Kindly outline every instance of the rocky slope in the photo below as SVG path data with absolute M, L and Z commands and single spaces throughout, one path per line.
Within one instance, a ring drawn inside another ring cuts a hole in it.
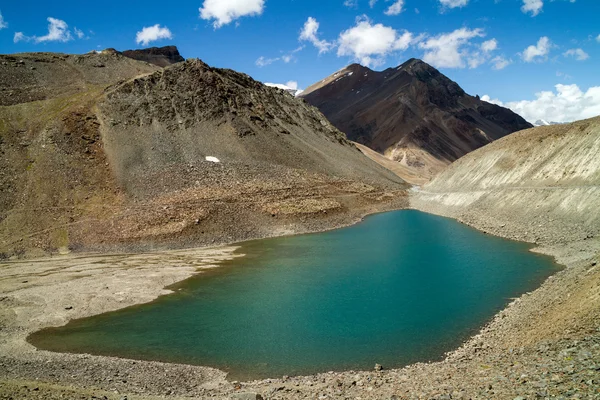
M 164 47 L 154 47 L 145 49 L 129 50 L 124 51 L 121 53 L 125 56 L 136 60 L 143 61 L 156 65 L 160 67 L 164 67 L 181 62 L 186 61 L 180 54 L 176 46 L 166 46 Z
M 38 53 L 0 57 L 0 230 L 0 254 L 5 257 L 75 250 L 109 250 L 193 246 L 329 228 L 349 223 L 367 213 L 407 205 L 402 180 L 366 158 L 314 108 L 278 89 L 269 88 L 235 71 L 214 69 L 197 60 L 176 64 L 166 69 L 110 51 L 80 56 Z
M 350 139 L 358 142 L 402 164 L 404 169 L 411 171 L 406 177 L 407 181 L 416 176 L 428 181 L 450 163 L 470 152 L 506 135 L 532 126 L 522 118 L 508 109 L 482 101 L 477 97 L 469 96 L 454 82 L 429 65 L 419 60 L 412 59 L 396 68 L 391 68 L 380 72 L 355 64 L 349 66 L 310 87 L 301 95 L 311 104 L 319 108 L 328 119 Z
M 511 232 L 511 237 L 541 244 L 565 243 L 600 236 L 600 158 L 600 117 L 569 124 L 540 127 L 516 133 L 489 145 L 458 160 L 414 196 L 413 203 L 417 207 L 459 218 L 487 231 L 502 235 L 506 232 Z

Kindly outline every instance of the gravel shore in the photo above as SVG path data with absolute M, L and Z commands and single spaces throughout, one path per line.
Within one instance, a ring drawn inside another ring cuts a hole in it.
M 441 362 L 415 364 L 402 369 L 335 372 L 303 377 L 288 377 L 250 382 L 229 382 L 224 372 L 209 368 L 84 355 L 60 354 L 37 350 L 24 340 L 28 334 L 43 327 L 64 325 L 68 320 L 113 310 L 149 301 L 168 292 L 164 288 L 234 256 L 235 247 L 165 252 L 142 255 L 76 256 L 2 264 L 0 271 L 0 399 L 93 399 L 215 398 L 252 399 L 340 398 L 345 399 L 530 399 L 541 398 L 600 399 L 600 271 L 599 262 L 600 240 L 593 238 L 583 240 L 549 245 L 535 250 L 555 257 L 566 268 L 550 278 L 538 289 L 515 300 L 475 336 Z M 470 225 L 482 228 L 475 220 Z

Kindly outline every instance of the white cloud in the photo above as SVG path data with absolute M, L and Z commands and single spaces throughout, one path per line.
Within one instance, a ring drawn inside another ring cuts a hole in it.
M 471 39 L 485 36 L 483 29 L 477 29 L 471 30 L 467 28 L 461 28 L 450 33 L 438 35 L 419 43 L 419 48 L 426 50 L 422 60 L 438 68 L 464 68 L 466 64 L 465 58 L 472 69 L 481 64 L 483 56 L 477 52 L 471 52 L 466 48 L 470 43 Z
M 556 74 L 557 77 L 561 77 L 565 79 L 566 80 L 568 80 L 574 78 L 570 75 L 561 71 L 557 71 Z
M 313 17 L 309 17 L 305 23 L 299 37 L 299 41 L 307 41 L 313 44 L 317 48 L 319 49 L 319 54 L 329 51 L 333 47 L 333 43 L 318 39 L 318 30 L 320 25 L 318 21 Z
M 463 7 L 467 5 L 469 0 L 439 0 L 443 7 L 450 8 L 452 8 Z
M 5 21 L 2 14 L 1 13 L 0 11 L 0 30 L 8 27 L 8 25 Z
M 31 40 L 22 33 L 24 32 L 16 32 L 14 35 L 13 39 L 14 43 L 17 43 L 21 41 L 27 41 Z
M 137 32 L 136 37 L 136 43 L 146 46 L 151 42 L 163 39 L 172 39 L 173 36 L 170 30 L 166 27 L 162 27 L 158 24 L 148 27 L 144 27 L 141 31 Z
M 275 62 L 280 60 L 280 58 L 265 58 L 264 56 L 260 56 L 255 62 L 255 65 L 259 66 L 257 67 L 262 67 L 267 66 Z
M 542 10 L 544 5 L 544 0 L 521 0 L 523 1 L 523 5 L 521 9 L 523 13 L 531 13 L 531 16 L 534 17 L 538 15 Z M 575 3 L 577 1 L 575 0 L 566 0 L 571 3 Z M 556 0 L 552 0 L 550 1 L 554 1 Z
M 470 53 L 466 50 L 462 50 L 464 55 L 465 53 L 467 60 L 470 69 L 476 68 L 485 63 L 491 58 L 491 53 L 498 48 L 498 42 L 495 38 L 484 42 L 479 46 L 480 50 L 475 50 Z
M 503 103 L 497 99 L 493 100 L 487 95 L 482 97 L 482 100 L 507 107 L 517 113 L 530 122 L 534 122 L 541 120 L 560 122 L 569 122 L 594 117 L 600 115 L 600 86 L 595 87 L 591 87 L 585 92 L 580 89 L 576 84 L 568 85 L 557 84 L 554 91 L 545 91 L 537 93 L 535 100 L 526 100 Z
M 27 36 L 22 32 L 16 32 L 14 35 L 13 40 L 16 44 L 21 41 L 34 41 L 35 43 L 52 42 L 50 41 L 67 42 L 73 40 L 73 36 L 68 28 L 68 25 L 65 21 L 50 17 L 46 19 L 49 22 L 48 27 L 48 33 L 43 36 Z
M 496 39 L 492 39 L 482 43 L 481 48 L 484 52 L 491 52 L 497 49 L 498 47 L 498 42 Z
M 338 40 L 339 46 L 337 53 L 338 56 L 351 56 L 365 66 L 377 66 L 384 62 L 385 57 L 394 51 L 405 50 L 413 43 L 413 36 L 410 32 L 405 31 L 401 34 L 394 29 L 380 24 L 372 25 L 370 19 L 363 17 L 357 20 L 357 24 L 353 27 L 341 33 Z
M 579 61 L 583 61 L 588 60 L 590 56 L 585 51 L 580 48 L 575 48 L 577 49 L 570 49 L 563 54 L 566 57 L 574 57 Z
M 525 49 L 522 55 L 523 60 L 527 62 L 541 61 L 545 61 L 552 47 L 552 43 L 548 37 L 545 36 L 540 38 L 536 45 L 531 45 Z
M 279 57 L 273 58 L 267 58 L 263 56 L 259 57 L 254 63 L 259 67 L 264 67 L 274 63 L 278 61 L 281 61 L 285 63 L 289 63 L 296 60 L 295 54 L 303 50 L 305 46 L 299 46 L 299 47 L 289 52 L 284 54 Z
M 48 29 L 48 33 L 46 35 L 39 37 L 35 36 L 31 38 L 37 43 L 52 41 L 56 41 L 65 42 L 72 40 L 73 38 L 70 31 L 68 30 L 68 26 L 65 21 L 50 17 L 46 19 L 49 21 Z
M 344 2 L 344 6 L 351 8 L 357 8 L 358 6 L 358 0 L 345 0 Z
M 512 64 L 512 60 L 506 59 L 505 57 L 501 56 L 495 56 L 491 61 L 493 70 L 501 70 L 505 68 L 509 65 Z
M 596 42 L 597 40 L 600 44 L 600 34 L 599 34 L 596 39 Z
M 245 16 L 251 16 L 263 14 L 265 0 L 205 0 L 202 7 L 199 9 L 201 18 L 207 20 L 214 20 L 213 25 L 215 29 L 219 28 L 232 22 L 233 21 Z
M 303 45 L 302 45 L 288 53 L 281 56 L 281 60 L 285 63 L 290 63 L 290 62 L 295 60 L 295 54 L 303 50 L 305 46 Z
M 83 39 L 85 36 L 84 32 L 76 27 L 74 27 L 74 32 L 79 39 Z
M 544 5 L 543 0 L 523 0 L 523 5 L 521 9 L 523 13 L 527 13 L 529 12 L 534 16 L 538 15 L 541 11 Z
M 373 8 L 376 4 L 378 0 L 369 0 L 369 4 L 370 8 Z
M 275 87 L 279 88 L 284 89 L 298 90 L 298 82 L 294 81 L 289 81 L 284 84 L 270 83 L 265 83 L 266 86 Z
M 398 15 L 403 11 L 403 9 L 405 1 L 403 0 L 396 0 L 392 5 L 388 7 L 388 9 L 383 13 L 389 16 L 393 16 Z

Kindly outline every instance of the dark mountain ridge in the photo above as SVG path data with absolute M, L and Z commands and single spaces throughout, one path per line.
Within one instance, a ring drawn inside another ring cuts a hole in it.
M 482 101 L 479 97 L 470 96 L 456 83 L 425 62 L 417 59 L 411 59 L 398 67 L 378 72 L 357 64 L 352 64 L 306 90 L 302 95 L 309 103 L 317 107 L 338 129 L 347 134 L 348 138 L 365 145 L 393 160 L 400 162 L 420 177 L 431 178 L 448 164 L 472 151 L 513 132 L 532 127 L 527 121 L 508 109 Z
M 174 64 L 185 61 L 185 59 L 181 56 L 177 47 L 175 46 L 166 46 L 162 47 L 156 47 L 134 50 L 128 50 L 121 52 L 125 56 L 140 61 L 144 61 L 161 67 L 165 67 Z

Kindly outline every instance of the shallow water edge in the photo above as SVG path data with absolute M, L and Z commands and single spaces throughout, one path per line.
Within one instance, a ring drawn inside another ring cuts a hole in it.
M 487 312 L 478 317 L 477 323 L 466 331 L 463 329 L 462 333 L 453 332 L 452 324 L 456 324 L 456 320 L 462 318 L 465 313 L 460 311 L 460 309 L 453 310 L 453 308 L 443 307 L 445 309 L 444 314 L 432 314 L 438 316 L 434 319 L 448 320 L 445 323 L 436 325 L 435 322 L 430 328 L 426 328 L 431 325 L 431 323 L 421 324 L 424 322 L 418 322 L 422 325 L 414 325 L 420 335 L 425 334 L 423 337 L 427 337 L 426 333 L 427 329 L 432 329 L 438 333 L 431 333 L 439 336 L 439 330 L 448 330 L 447 338 L 440 341 L 444 343 L 449 342 L 444 347 L 443 351 L 437 351 L 437 356 L 433 356 L 429 352 L 422 353 L 420 357 L 414 358 L 408 357 L 407 359 L 405 352 L 406 346 L 411 349 L 414 347 L 419 345 L 420 341 L 413 342 L 415 343 L 411 345 L 407 344 L 412 342 L 408 339 L 410 341 L 403 345 L 404 347 L 398 349 L 397 352 L 398 356 L 391 356 L 387 358 L 384 357 L 376 357 L 372 359 L 379 362 L 381 358 L 383 358 L 382 362 L 386 365 L 392 367 L 400 367 L 416 361 L 427 361 L 442 360 L 444 352 L 456 348 L 465 340 L 473 334 L 480 330 L 482 326 L 486 324 L 494 314 L 505 306 L 508 302 L 508 300 L 503 300 L 495 304 L 492 309 L 493 313 Z M 199 277 L 193 278 L 184 282 L 181 282 L 170 288 L 183 289 L 183 290 L 178 297 L 194 295 L 190 292 L 185 293 L 185 289 L 198 284 L 202 285 L 202 282 L 206 280 L 212 280 L 212 282 L 219 282 L 220 276 L 231 275 L 233 273 L 233 279 L 245 279 L 244 284 L 248 279 L 252 280 L 252 276 L 244 276 L 243 273 L 235 269 L 235 265 L 241 263 L 247 265 L 248 261 L 247 258 L 239 259 L 231 261 L 226 261 L 222 268 L 203 274 Z M 456 236 L 462 234 L 466 235 L 465 240 L 469 243 L 476 243 L 481 239 L 481 246 L 491 245 L 489 244 L 495 241 L 491 238 L 485 240 L 480 233 L 471 228 L 454 226 L 455 222 L 446 221 L 440 221 L 444 224 L 442 230 L 436 234 Z M 335 238 L 342 235 L 341 240 L 351 241 L 352 237 L 342 236 L 358 229 L 363 230 L 375 224 L 373 221 L 377 220 L 377 227 L 385 223 L 386 219 L 390 219 L 391 217 L 400 215 L 405 216 L 413 215 L 414 211 L 408 212 L 400 211 L 399 214 L 391 214 L 386 217 L 380 216 L 377 217 L 373 216 L 368 218 L 361 227 L 350 229 L 347 231 L 342 230 L 327 234 L 327 235 L 322 238 L 327 238 L 328 243 L 326 246 L 328 251 L 331 246 L 335 247 Z M 270 241 L 259 241 L 242 244 L 241 251 L 251 253 L 246 257 L 252 257 L 256 255 L 254 250 L 258 245 L 258 248 L 266 246 L 269 247 L 269 244 L 278 243 L 284 243 L 284 245 L 290 241 L 294 241 L 301 244 L 306 241 L 308 242 L 307 246 L 314 248 L 316 245 L 318 250 L 319 245 L 310 241 L 315 240 L 320 236 L 303 235 L 302 236 L 289 239 L 270 239 Z M 368 368 L 372 364 L 368 361 L 363 361 L 363 362 L 356 365 L 352 363 L 343 363 L 336 367 L 330 367 L 321 366 L 323 367 L 316 369 L 327 370 L 331 369 L 336 370 L 359 369 Z M 263 375 L 255 375 L 253 377 L 279 376 L 284 374 L 289 375 L 297 375 L 311 373 L 310 369 L 304 369 L 300 368 L 295 371 L 291 367 L 288 372 L 283 365 L 279 370 L 279 374 L 271 375 L 264 370 Z M 356 329 L 357 325 L 361 329 L 368 329 L 365 332 L 365 336 L 371 338 L 375 338 L 381 333 L 381 327 L 371 332 L 368 328 L 369 326 L 381 322 L 368 322 L 368 319 L 367 319 L 357 324 L 353 329 Z M 483 294 L 490 295 L 495 290 L 494 286 L 498 286 L 496 281 L 488 283 L 484 280 L 479 283 L 475 283 L 476 281 L 471 282 L 471 285 L 474 285 L 478 287 L 482 285 L 487 285 L 484 291 L 483 287 L 480 291 L 483 296 Z M 475 254 L 477 252 L 468 247 L 455 254 L 451 252 L 444 255 L 447 257 L 454 258 L 458 257 L 458 261 L 464 259 L 465 255 L 464 251 L 467 251 L 467 258 L 472 258 L 471 253 Z M 149 308 L 148 304 L 143 306 L 136 306 L 128 310 L 121 312 L 127 314 L 127 320 L 136 319 L 136 310 L 143 310 Z M 144 355 L 137 354 L 125 353 L 127 357 L 139 358 L 143 359 L 147 357 L 150 359 L 160 359 L 164 361 L 179 362 L 177 358 L 155 358 L 152 356 L 149 357 Z M 353 314 L 355 314 L 357 309 L 364 305 L 370 304 L 372 301 L 368 296 L 364 298 L 361 298 L 359 302 L 353 305 Z M 357 350 L 351 350 L 350 358 L 357 356 L 353 353 L 360 353 L 361 340 L 357 342 L 349 342 L 355 344 L 350 344 L 346 347 Z M 344 277 L 343 270 L 336 270 L 334 275 L 329 276 L 325 273 L 327 277 L 324 282 L 328 282 L 332 279 L 337 280 L 341 274 L 341 279 L 346 279 L 349 277 Z M 273 270 L 269 271 L 263 271 L 265 275 L 265 278 L 274 279 L 282 279 L 280 278 L 276 278 L 278 274 L 278 270 Z M 549 275 L 547 273 L 543 276 L 541 276 L 535 280 L 535 284 L 530 285 L 525 287 L 533 289 L 537 288 L 542 281 Z M 443 264 L 445 259 L 424 259 L 420 261 L 429 264 Z M 237 367 L 237 371 L 234 375 L 234 379 L 243 379 L 252 378 L 253 375 L 244 375 L 239 373 L 240 367 Z M 310 362 L 318 363 L 317 360 L 320 353 L 326 353 L 330 346 L 325 346 L 321 351 L 314 355 Z M 372 310 L 387 306 L 386 300 L 381 304 L 376 301 L 369 306 Z M 158 306 L 162 302 L 166 303 L 176 301 L 172 298 L 168 299 L 162 298 L 153 302 L 154 306 Z M 376 252 L 385 251 L 385 249 L 393 246 L 397 242 L 391 241 L 381 248 L 377 248 Z M 490 262 L 495 262 L 494 258 L 484 258 L 479 261 L 488 265 L 487 270 L 491 266 Z M 394 326 L 397 318 L 394 314 L 384 326 Z M 187 315 L 178 323 L 173 325 L 181 326 L 185 326 L 185 322 L 189 319 L 194 317 Z M 439 283 L 443 285 L 438 288 L 440 289 L 435 289 L 435 286 L 430 289 L 433 292 L 437 293 L 441 296 L 443 292 L 439 292 L 445 286 L 445 282 Z M 397 317 L 402 320 L 404 325 L 414 317 L 408 314 L 403 317 Z M 362 283 L 355 283 L 354 286 L 358 285 L 360 286 L 369 285 L 368 276 L 363 277 Z M 476 314 L 480 312 L 475 310 L 473 307 L 477 307 L 477 300 L 473 303 L 470 302 L 471 314 Z M 469 273 L 465 271 L 459 273 L 459 277 L 463 273 L 467 273 L 466 277 L 468 276 L 469 280 L 475 279 L 471 274 L 477 275 L 476 271 Z M 528 248 L 532 247 L 521 243 L 515 243 L 508 246 L 516 246 L 519 248 Z M 406 329 L 406 326 L 398 326 L 399 331 L 395 334 L 391 332 L 388 334 L 395 335 L 394 338 Z M 286 356 L 286 352 L 282 348 L 277 354 L 281 353 L 283 358 L 288 358 L 293 357 L 293 353 Z M 433 276 L 441 275 L 442 277 L 447 271 L 443 268 L 438 270 Z M 210 363 L 216 367 L 228 369 L 226 363 L 224 364 L 218 363 Z M 293 332 L 296 334 L 302 332 L 303 326 L 299 325 L 294 328 Z M 104 353 L 102 349 L 100 350 L 97 349 L 91 352 L 95 354 L 114 355 L 110 353 Z M 422 236 L 416 243 L 420 240 L 426 239 L 430 233 L 426 228 L 425 231 L 421 233 L 421 235 L 425 234 L 427 236 Z M 339 352 L 343 351 L 344 345 L 338 350 L 333 352 L 329 358 L 333 358 Z M 404 275 L 399 277 L 398 276 L 399 281 L 394 285 L 401 285 L 403 280 L 408 277 Z M 344 337 L 346 331 L 343 330 L 334 335 L 335 336 L 340 338 Z M 255 354 L 253 358 L 249 356 L 249 360 L 244 362 L 251 362 L 261 358 Z M 388 346 L 384 346 L 387 353 L 395 341 L 396 340 L 392 340 Z M 274 255 L 275 259 L 280 258 L 288 253 L 275 252 L 280 255 Z M 377 293 L 378 288 L 369 286 L 370 293 Z M 202 360 L 201 358 L 190 363 L 194 364 L 203 365 Z M 316 332 L 308 331 L 303 334 L 307 336 L 318 334 Z M 361 274 L 361 269 L 355 270 L 352 270 L 351 274 Z M 279 316 L 279 318 L 283 324 L 286 317 L 285 314 Z M 440 217 L 427 217 L 423 216 L 423 218 L 437 220 L 437 219 L 442 220 Z M 401 302 L 411 301 L 411 295 L 407 298 L 402 298 Z M 169 313 L 176 313 L 180 307 L 174 307 Z M 389 270 L 385 269 L 376 274 L 384 273 L 385 274 L 389 274 Z M 454 278 L 451 277 L 459 271 L 455 271 L 452 275 L 446 278 L 450 279 L 449 284 Z M 413 246 L 408 242 L 403 244 L 399 244 L 399 246 Z M 304 319 L 311 319 L 310 313 L 303 316 Z M 239 341 L 237 336 L 233 336 L 231 340 L 235 342 Z M 153 314 L 154 319 L 160 319 L 160 314 Z M 396 357 L 400 359 L 401 357 L 404 361 L 400 363 L 395 361 Z M 424 286 L 424 290 L 427 286 L 427 282 L 418 281 Z M 368 360 L 369 353 L 367 350 L 364 356 L 366 360 Z M 326 356 L 323 356 L 323 365 L 327 364 Z M 323 305 L 315 304 L 316 309 L 320 309 Z M 109 330 L 102 335 L 112 334 L 112 330 Z M 429 295 L 419 301 L 428 301 Z M 261 335 L 268 335 L 269 331 L 261 332 Z M 34 338 L 37 337 L 43 336 L 43 334 L 34 334 Z M 444 249 L 444 245 L 442 245 L 441 249 L 436 251 L 443 251 L 449 249 Z M 367 260 L 371 261 L 372 254 L 369 254 Z M 497 280 L 501 281 L 506 279 L 499 276 Z M 340 290 L 333 285 L 331 290 Z M 293 248 L 287 247 L 287 252 L 292 251 Z M 44 346 L 47 348 L 54 350 L 53 346 Z M 303 280 L 302 276 L 299 276 L 293 279 L 298 279 Z M 452 242 L 452 237 L 447 238 L 448 242 Z M 392 229 L 394 225 L 390 225 L 386 229 Z M 418 236 L 420 234 L 416 230 L 413 233 Z M 268 304 L 264 302 L 264 307 L 268 309 Z M 77 325 L 77 321 L 70 324 L 72 326 Z M 229 329 L 235 329 L 233 326 L 224 330 L 225 332 Z M 309 347 L 302 352 L 310 352 Z M 239 287 L 232 292 L 240 291 L 240 287 Z M 330 257 L 330 253 L 325 253 L 326 257 Z M 468 261 L 459 261 L 460 265 Z M 296 323 L 292 320 L 287 322 L 292 324 Z M 302 252 L 301 258 L 307 257 Z M 235 276 L 242 273 L 242 276 L 237 278 Z M 302 315 L 303 315 L 301 310 L 295 310 Z M 401 237 L 396 240 L 407 240 Z M 305 265 L 304 268 L 310 268 L 310 265 Z M 517 263 L 517 258 L 511 264 Z M 333 299 L 327 299 L 327 302 L 331 302 Z M 519 289 L 519 293 L 522 293 L 523 289 Z M 431 305 L 435 307 L 440 307 L 440 305 Z M 215 346 L 215 348 L 219 346 L 218 341 Z M 409 288 L 401 290 L 404 291 L 410 290 Z M 135 343 L 131 343 L 130 346 L 135 346 Z M 243 349 L 239 349 L 238 352 L 243 352 Z M 345 263 L 351 262 L 350 260 L 346 260 Z M 289 287 L 288 291 L 294 289 Z M 516 257 L 516 255 L 508 256 L 511 257 Z M 125 329 L 124 326 L 118 329 Z M 454 229 L 459 229 L 455 233 Z M 499 242 L 499 244 L 504 244 L 504 242 Z M 343 310 L 344 305 L 340 305 Z M 345 323 L 345 321 L 340 321 L 340 323 Z M 112 341 L 118 340 L 116 337 Z M 323 273 L 323 271 L 318 271 L 319 273 Z M 272 353 L 275 351 L 266 351 Z M 447 299 L 446 303 L 450 304 Z M 421 257 L 421 255 L 417 255 L 417 257 Z M 462 280 L 466 278 L 458 278 Z M 330 287 L 331 283 L 327 283 Z M 269 317 L 273 316 L 269 313 Z M 176 334 L 180 334 L 179 330 Z M 438 341 L 441 339 L 437 339 L 434 341 Z M 191 342 L 189 346 L 193 346 Z M 291 346 L 289 342 L 287 346 Z M 225 314 L 228 311 L 224 310 Z M 385 261 L 378 261 L 381 263 Z M 429 307 L 425 305 L 426 309 Z M 276 315 L 277 310 L 274 311 Z M 110 317 L 104 316 L 108 319 Z M 516 269 L 515 272 L 520 270 Z M 332 343 L 333 347 L 336 346 Z M 449 231 L 446 229 L 452 229 Z M 450 243 L 448 246 L 452 246 Z M 507 255 L 513 253 L 507 253 Z M 522 274 L 525 271 L 521 271 Z M 450 286 L 454 286 L 451 283 Z M 447 296 L 451 292 L 448 292 Z M 230 302 L 230 299 L 226 300 Z M 347 302 L 350 299 L 346 299 Z M 335 311 L 331 312 L 335 314 Z M 419 329 L 418 326 L 422 326 Z M 274 336 L 273 340 L 276 340 Z M 252 346 L 258 346 L 258 344 Z M 329 243 L 332 239 L 333 241 Z M 508 242 L 506 242 L 507 246 Z M 458 314 L 451 314 L 456 313 Z

